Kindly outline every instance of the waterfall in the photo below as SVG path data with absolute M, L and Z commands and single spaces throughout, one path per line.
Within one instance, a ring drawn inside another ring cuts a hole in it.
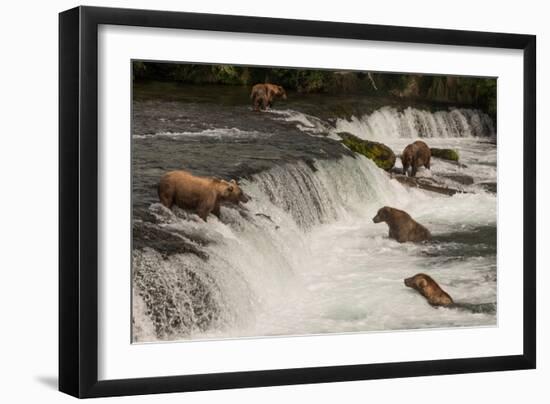
M 221 206 L 221 221 L 211 215 L 205 223 L 193 213 L 176 207 L 168 209 L 156 202 L 145 206 L 146 214 L 134 219 L 132 334 L 134 342 L 272 335 L 288 335 L 451 326 L 493 325 L 497 319 L 494 313 L 472 313 L 455 310 L 440 311 L 434 317 L 433 309 L 416 295 L 404 289 L 403 279 L 419 272 L 428 272 L 443 283 L 456 301 L 472 304 L 496 302 L 496 241 L 491 241 L 496 231 L 496 196 L 472 185 L 468 194 L 457 194 L 451 198 L 403 186 L 362 155 L 318 158 L 308 144 L 302 147 L 313 157 L 287 158 L 245 177 L 239 183 L 251 200 L 243 206 Z M 461 109 L 433 112 L 412 108 L 398 110 L 392 107 L 383 107 L 360 118 L 340 119 L 330 124 L 318 118 L 291 110 L 279 111 L 264 115 L 270 118 L 295 123 L 301 131 L 291 136 L 329 136 L 339 143 L 336 132 L 347 131 L 360 137 L 382 141 L 398 153 L 410 139 L 422 137 L 431 145 L 455 148 L 460 153 L 464 168 L 438 160 L 428 174 L 468 174 L 477 182 L 496 181 L 496 146 L 482 138 L 496 136 L 491 119 L 480 111 Z M 442 240 L 432 245 L 412 244 L 401 245 L 388 238 L 386 224 L 373 224 L 372 219 L 378 209 L 386 205 L 405 210 Z M 223 128 L 190 134 L 198 139 L 224 136 L 229 139 L 265 141 L 264 133 Z M 172 135 L 172 142 L 181 142 L 188 134 Z M 322 141 L 310 143 L 318 148 L 327 147 Z M 393 297 L 391 307 L 385 304 L 388 295 Z
M 336 131 L 351 133 L 362 138 L 381 141 L 394 138 L 458 138 L 495 137 L 495 130 L 492 119 L 486 114 L 478 110 L 452 108 L 452 109 L 433 112 L 409 107 L 401 111 L 392 107 L 384 107 L 358 118 L 353 116 L 350 120 L 344 119 L 338 119 L 336 123 Z
M 397 181 L 392 181 L 367 158 L 345 157 L 339 160 L 324 160 L 309 164 L 302 162 L 290 163 L 256 174 L 249 180 L 243 181 L 242 186 L 251 198 L 244 209 L 222 207 L 223 224 L 211 216 L 205 224 L 180 209 L 168 210 L 157 203 L 151 206 L 150 211 L 155 220 L 147 225 L 157 227 L 178 237 L 191 246 L 188 250 L 198 249 L 202 254 L 191 253 L 166 255 L 152 248 L 134 249 L 133 258 L 134 299 L 138 304 L 134 305 L 134 320 L 140 327 L 134 327 L 134 341 L 146 338 L 142 330 L 155 329 L 158 339 L 172 339 L 245 324 L 258 305 L 273 305 L 286 295 L 290 285 L 299 283 L 299 269 L 307 265 L 308 248 L 307 243 L 308 234 L 315 226 L 353 217 L 365 217 L 366 213 L 372 214 L 372 208 L 365 211 L 365 206 L 380 206 L 399 195 L 402 200 L 410 199 L 417 191 L 405 189 Z

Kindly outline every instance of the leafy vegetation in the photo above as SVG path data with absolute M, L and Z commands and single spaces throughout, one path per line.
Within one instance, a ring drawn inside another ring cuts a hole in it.
M 484 78 L 411 74 L 384 73 L 280 68 L 270 68 L 247 66 L 147 62 L 137 61 L 133 63 L 134 80 L 148 80 L 171 81 L 193 84 L 217 84 L 250 86 L 257 83 L 269 82 L 281 85 L 286 89 L 303 93 L 322 92 L 334 93 L 343 92 L 382 96 L 470 105 L 483 110 L 496 120 L 496 101 L 497 83 L 495 78 Z

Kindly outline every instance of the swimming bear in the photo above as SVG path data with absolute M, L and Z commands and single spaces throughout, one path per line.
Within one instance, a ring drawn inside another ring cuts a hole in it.
M 401 159 L 403 167 L 403 174 L 407 175 L 408 168 L 411 167 L 411 172 L 410 176 L 415 177 L 418 168 L 422 166 L 427 167 L 425 168 L 430 169 L 431 151 L 425 142 L 421 141 L 415 141 L 415 142 L 406 146 L 401 155 Z
M 387 207 L 380 208 L 373 220 L 374 223 L 386 222 L 389 227 L 389 237 L 394 239 L 401 243 L 409 241 L 418 242 L 431 239 L 431 234 L 425 227 L 418 223 L 407 213 L 401 210 L 385 206 Z
M 433 306 L 449 306 L 454 305 L 453 299 L 428 275 L 420 273 L 404 280 L 406 286 L 414 289 L 427 299 L 428 303 Z
M 264 112 L 267 108 L 272 106 L 275 98 L 280 98 L 285 99 L 287 98 L 285 90 L 282 86 L 267 83 L 265 84 L 258 84 L 254 85 L 251 92 L 250 97 L 253 101 L 253 106 L 255 111 L 263 110 Z
M 161 203 L 168 208 L 171 208 L 174 204 L 181 208 L 188 209 L 193 209 L 205 222 L 210 212 L 220 218 L 220 203 L 226 201 L 235 204 L 248 201 L 248 199 L 240 188 L 235 180 L 227 181 L 215 178 L 203 177 L 196 176 L 186 171 L 171 171 L 162 176 L 158 186 L 158 195 Z

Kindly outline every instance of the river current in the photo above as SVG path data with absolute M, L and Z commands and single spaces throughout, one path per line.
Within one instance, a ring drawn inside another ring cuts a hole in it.
M 472 326 L 495 326 L 497 321 L 496 199 L 496 133 L 491 119 L 480 111 L 448 105 L 413 105 L 384 99 L 293 94 L 266 113 L 253 112 L 246 88 L 217 86 L 192 87 L 167 84 L 150 84 L 134 86 L 132 130 L 133 243 L 133 292 L 132 333 L 134 342 L 285 335 L 295 335 Z M 386 143 L 398 155 L 407 144 L 422 137 L 431 147 L 448 147 L 459 151 L 461 166 L 434 158 L 431 170 L 420 170 L 418 174 L 463 191 L 452 197 L 403 186 L 365 157 L 352 153 L 341 144 L 337 133 L 344 131 L 365 139 Z M 221 221 L 211 215 L 205 223 L 194 214 L 178 208 L 170 210 L 159 204 L 156 189 L 161 174 L 173 169 L 184 169 L 197 174 L 237 180 L 251 200 L 243 206 L 222 206 Z M 431 230 L 434 239 L 426 244 L 399 243 L 388 238 L 387 225 L 371 222 L 378 209 L 385 205 L 402 209 Z M 417 293 L 403 285 L 403 279 L 420 272 L 430 274 L 463 308 L 433 308 Z

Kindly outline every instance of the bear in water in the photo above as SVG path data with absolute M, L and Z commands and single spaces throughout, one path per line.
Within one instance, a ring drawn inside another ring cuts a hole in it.
M 386 222 L 389 227 L 389 237 L 394 239 L 401 243 L 409 241 L 418 242 L 431 239 L 431 234 L 425 227 L 418 223 L 406 212 L 386 206 L 380 209 L 377 214 L 373 219 L 374 223 Z
M 265 84 L 258 84 L 254 85 L 251 92 L 250 97 L 253 101 L 253 106 L 255 111 L 263 110 L 264 112 L 267 108 L 272 106 L 275 98 L 280 98 L 285 99 L 287 98 L 285 90 L 282 86 L 267 83 Z
M 411 167 L 411 172 L 410 176 L 415 177 L 418 168 L 422 166 L 427 167 L 425 168 L 430 169 L 431 151 L 425 142 L 421 141 L 415 141 L 415 142 L 406 146 L 401 155 L 401 157 L 403 168 L 403 174 L 407 175 L 408 168 Z
M 168 208 L 171 208 L 174 204 L 181 208 L 194 210 L 205 222 L 210 212 L 220 218 L 220 203 L 225 202 L 236 204 L 240 202 L 246 202 L 249 200 L 242 191 L 235 180 L 227 181 L 214 178 L 195 176 L 188 172 L 184 171 L 171 171 L 162 176 L 158 186 L 158 195 L 161 203 Z
M 404 279 L 404 282 L 406 286 L 414 289 L 427 299 L 428 303 L 433 306 L 449 306 L 454 305 L 453 299 L 429 276 L 423 273 L 419 273 L 412 277 Z

